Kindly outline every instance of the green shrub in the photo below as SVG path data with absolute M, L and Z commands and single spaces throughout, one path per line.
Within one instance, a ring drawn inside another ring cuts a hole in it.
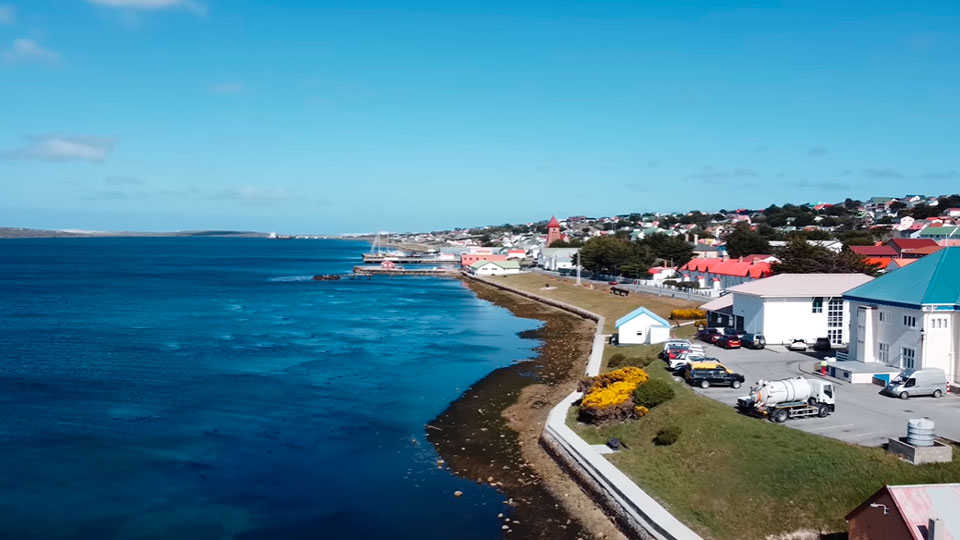
M 640 367 L 646 367 L 653 362 L 656 358 L 651 356 L 645 357 L 632 357 L 628 358 L 621 354 L 616 354 L 608 359 L 607 367 L 612 369 L 616 368 L 629 366 Z
M 610 368 L 617 368 L 623 366 L 626 359 L 625 355 L 618 353 L 610 357 L 607 362 L 607 366 Z
M 636 405 L 645 407 L 651 409 L 671 399 L 675 396 L 675 392 L 672 386 L 668 382 L 658 379 L 652 379 L 638 386 L 634 393 L 634 401 Z
M 682 431 L 680 427 L 676 425 L 672 425 L 659 430 L 653 441 L 657 446 L 668 446 L 677 442 Z

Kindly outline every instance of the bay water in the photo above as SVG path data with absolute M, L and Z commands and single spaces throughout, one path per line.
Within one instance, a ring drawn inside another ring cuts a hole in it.
M 424 436 L 427 423 L 468 387 L 494 369 L 529 357 L 534 343 L 516 335 L 540 323 L 516 318 L 505 310 L 479 300 L 458 280 L 441 278 L 383 278 L 311 282 L 311 275 L 349 272 L 368 244 L 335 240 L 273 240 L 254 238 L 73 238 L 0 240 L 0 538 L 499 538 L 498 512 L 508 512 L 502 494 L 437 467 L 438 457 Z

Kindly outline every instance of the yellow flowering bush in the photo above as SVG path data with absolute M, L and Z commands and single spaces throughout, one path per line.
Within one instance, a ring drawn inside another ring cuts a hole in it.
M 633 395 L 638 386 L 646 382 L 649 378 L 645 371 L 640 368 L 631 366 L 619 369 L 582 381 L 580 387 L 585 393 L 580 405 L 580 414 L 583 419 L 592 423 L 598 423 L 606 421 L 641 416 L 647 412 L 645 408 L 634 406 Z
M 670 319 L 681 320 L 685 320 L 702 319 L 706 317 L 706 313 L 705 310 L 699 309 L 675 309 L 671 311 Z

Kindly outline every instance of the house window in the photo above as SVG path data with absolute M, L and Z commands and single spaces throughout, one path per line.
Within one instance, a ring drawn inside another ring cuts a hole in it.
M 904 315 L 903 318 L 903 325 L 912 328 L 916 328 L 916 316 Z
M 889 365 L 889 344 L 883 343 L 878 343 L 878 360 L 883 363 Z
M 828 315 L 827 326 L 833 328 L 838 328 L 842 326 L 843 316 L 843 302 L 842 298 L 831 298 L 828 303 Z
M 878 312 L 879 322 L 889 322 L 889 314 L 886 312 L 882 310 Z
M 823 297 L 814 297 L 812 304 L 812 313 L 822 313 L 823 309 Z
M 843 341 L 843 332 L 842 328 L 833 328 L 828 330 L 828 337 L 833 345 L 842 345 Z
M 906 369 L 910 369 L 915 367 L 915 350 L 911 348 L 902 347 L 901 352 L 901 358 L 902 360 L 901 367 Z

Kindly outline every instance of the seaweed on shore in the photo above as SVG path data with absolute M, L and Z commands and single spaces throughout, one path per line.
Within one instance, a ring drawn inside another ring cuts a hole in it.
M 504 532 L 515 538 L 572 539 L 593 536 L 576 517 L 572 516 L 545 483 L 541 467 L 529 462 L 529 448 L 526 456 L 522 445 L 529 445 L 549 459 L 536 444 L 550 405 L 557 402 L 574 389 L 582 373 L 594 330 L 592 323 L 571 315 L 475 282 L 467 285 L 481 298 L 506 308 L 517 316 L 545 321 L 543 327 L 521 333 L 522 337 L 541 339 L 535 358 L 496 370 L 469 388 L 439 416 L 431 422 L 426 436 L 455 474 L 491 485 L 504 494 L 504 500 L 514 508 L 506 517 Z

